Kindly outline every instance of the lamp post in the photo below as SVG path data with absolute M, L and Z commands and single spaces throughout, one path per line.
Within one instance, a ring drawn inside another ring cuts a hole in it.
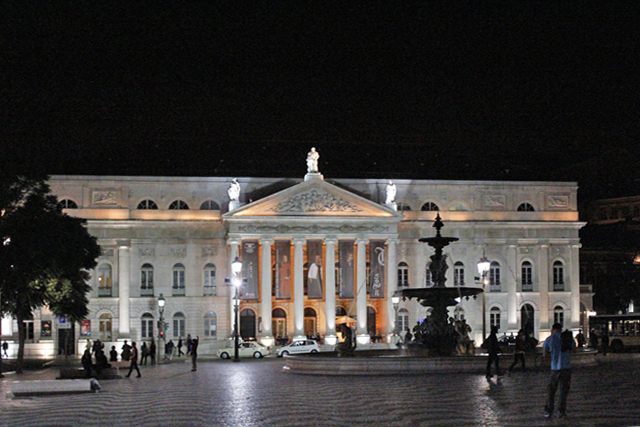
M 164 314 L 165 299 L 162 293 L 160 293 L 157 301 L 159 313 L 158 330 L 159 335 L 157 351 L 157 359 L 159 362 L 161 353 L 160 346 L 160 341 L 165 342 L 164 331 L 165 331 L 164 320 L 163 314 Z
M 234 362 L 240 362 L 239 353 L 239 290 L 241 283 L 240 275 L 242 268 L 242 262 L 237 258 L 231 263 L 232 275 L 233 273 L 232 283 L 235 288 L 235 292 L 234 315 L 235 319 L 234 332 Z
M 477 265 L 479 274 L 481 275 L 483 291 L 482 296 L 482 321 L 483 341 L 486 337 L 486 293 L 487 275 L 490 269 L 490 262 L 483 253 L 483 257 L 479 261 Z

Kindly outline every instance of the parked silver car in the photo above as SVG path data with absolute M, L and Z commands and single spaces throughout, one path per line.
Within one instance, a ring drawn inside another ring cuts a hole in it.
M 253 341 L 247 342 L 244 341 L 239 343 L 239 357 L 246 357 L 261 358 L 270 355 L 271 351 L 270 347 L 266 347 L 258 342 Z M 226 347 L 228 348 L 223 348 L 217 351 L 218 356 L 223 359 L 228 359 L 234 357 L 235 351 L 233 347 Z
M 318 353 L 320 350 L 318 343 L 314 340 L 310 340 L 301 340 L 295 341 L 288 345 L 282 347 L 278 349 L 276 353 L 279 358 L 285 355 L 291 354 L 314 353 Z

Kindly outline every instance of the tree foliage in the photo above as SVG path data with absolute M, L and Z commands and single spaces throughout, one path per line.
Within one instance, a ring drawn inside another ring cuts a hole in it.
M 18 322 L 20 343 L 18 356 L 20 367 L 24 351 L 25 332 L 22 321 L 32 318 L 33 310 L 46 305 L 54 315 L 67 317 L 74 322 L 84 319 L 88 313 L 88 302 L 87 293 L 90 289 L 87 280 L 89 276 L 87 270 L 95 267 L 100 251 L 96 238 L 90 235 L 86 229 L 86 223 L 83 219 L 71 217 L 64 213 L 44 180 L 16 177 L 9 180 L 3 178 L 0 198 L 3 214 L 0 221 L 0 235 L 3 239 L 0 268 L 0 312 L 14 316 Z

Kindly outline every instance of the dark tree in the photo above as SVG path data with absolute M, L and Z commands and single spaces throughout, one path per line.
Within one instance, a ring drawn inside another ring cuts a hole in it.
M 22 371 L 26 333 L 24 320 L 31 318 L 33 310 L 46 305 L 57 316 L 65 316 L 74 322 L 85 318 L 88 313 L 88 300 L 86 295 L 90 288 L 86 281 L 88 277 L 87 270 L 95 267 L 100 250 L 95 237 L 91 236 L 86 229 L 86 222 L 82 219 L 70 217 L 62 212 L 55 196 L 49 194 L 49 188 L 43 179 L 10 178 L 2 180 L 1 201 L 4 207 L 0 228 L 0 235 L 3 239 L 0 269 L 0 311 L 16 317 L 19 333 L 18 372 Z

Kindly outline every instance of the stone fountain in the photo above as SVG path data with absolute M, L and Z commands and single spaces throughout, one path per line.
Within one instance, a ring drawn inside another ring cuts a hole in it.
M 448 307 L 458 304 L 456 298 L 474 297 L 483 292 L 483 288 L 467 287 L 462 286 L 456 287 L 445 287 L 446 278 L 445 274 L 448 268 L 445 256 L 442 249 L 459 238 L 441 236 L 441 230 L 444 225 L 438 213 L 433 226 L 436 230 L 435 237 L 420 238 L 419 242 L 424 242 L 435 249 L 435 253 L 430 257 L 431 261 L 429 268 L 434 285 L 430 287 L 408 289 L 397 291 L 396 295 L 406 299 L 416 298 L 423 306 L 432 308 L 430 315 L 422 322 L 417 333 L 415 346 L 428 349 L 430 356 L 449 356 L 454 353 L 457 342 L 457 335 L 453 326 L 449 321 L 448 312 Z

